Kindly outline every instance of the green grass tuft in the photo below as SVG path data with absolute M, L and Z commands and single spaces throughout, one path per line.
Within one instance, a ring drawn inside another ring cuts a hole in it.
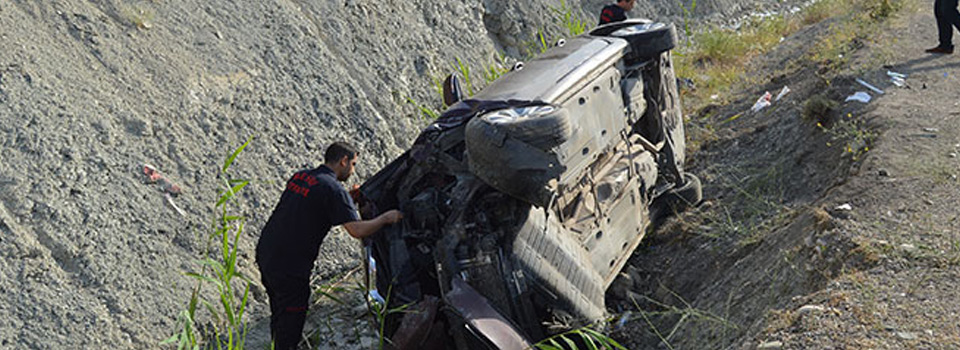
M 616 349 L 625 350 L 627 349 L 608 336 L 594 329 L 594 326 L 585 326 L 549 337 L 538 342 L 532 345 L 531 349 L 546 350 L 577 350 L 584 346 L 589 349 Z
M 556 15 L 556 22 L 559 22 L 570 37 L 577 36 L 585 33 L 588 27 L 588 23 L 572 10 L 572 8 L 568 6 L 565 0 L 561 0 L 561 5 L 559 8 L 551 7 L 552 12 Z
M 805 103 L 801 114 L 803 119 L 821 126 L 826 125 L 832 125 L 836 118 L 837 110 L 839 103 L 836 101 L 831 99 L 824 95 L 820 94 L 821 95 L 815 95 L 808 99 Z

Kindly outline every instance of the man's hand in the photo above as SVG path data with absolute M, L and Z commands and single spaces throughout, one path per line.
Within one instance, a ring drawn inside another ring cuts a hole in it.
M 361 197 L 361 193 L 359 190 L 360 186 L 356 184 L 354 184 L 348 192 L 351 197 L 356 205 L 362 205 L 362 203 L 360 203 Z
M 403 218 L 403 214 L 398 210 L 390 210 L 371 220 L 348 222 L 343 225 L 347 232 L 353 237 L 361 239 L 365 238 L 379 231 L 383 226 L 395 223 L 399 221 Z
M 398 210 L 394 209 L 386 212 L 380 215 L 387 224 L 392 224 L 402 220 L 403 216 L 403 213 Z

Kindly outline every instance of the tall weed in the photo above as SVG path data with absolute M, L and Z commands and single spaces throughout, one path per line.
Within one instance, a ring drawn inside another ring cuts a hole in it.
M 421 117 L 423 117 L 426 122 L 430 123 L 439 118 L 440 112 L 435 109 L 419 103 L 410 97 L 406 97 L 406 101 L 410 104 L 417 108 L 420 113 Z M 441 100 L 442 98 L 442 91 L 441 93 Z
M 678 0 L 678 3 L 682 10 L 683 27 L 686 40 L 686 45 L 689 46 L 690 44 L 690 39 L 693 34 L 693 31 L 691 27 L 691 19 L 692 15 L 696 8 L 697 3 L 696 0 L 691 0 L 690 6 L 688 7 L 683 4 L 683 0 Z
M 464 79 L 464 87 L 467 91 L 469 97 L 474 95 L 474 89 L 470 73 L 471 71 L 470 66 L 463 61 L 458 57 L 456 59 L 456 65 L 455 67 L 459 73 Z
M 252 137 L 227 157 L 219 172 L 222 187 L 215 207 L 217 212 L 208 235 L 206 247 L 199 260 L 200 270 L 196 272 L 186 272 L 185 275 L 197 280 L 186 309 L 181 312 L 178 317 L 179 330 L 175 334 L 163 341 L 160 345 L 177 344 L 177 349 L 191 349 L 210 348 L 234 350 L 244 349 L 248 327 L 243 318 L 249 299 L 251 280 L 238 271 L 238 259 L 239 239 L 242 235 L 246 218 L 228 211 L 230 206 L 236 202 L 238 193 L 249 184 L 249 180 L 232 178 L 228 171 L 238 156 L 252 141 Z M 197 311 L 202 306 L 208 312 L 212 322 L 208 326 L 197 328 Z M 217 295 L 203 295 L 204 284 L 214 285 Z M 243 290 L 242 296 L 238 296 L 238 290 Z
M 571 37 L 580 35 L 584 33 L 588 27 L 588 23 L 575 13 L 572 8 L 568 6 L 565 0 L 561 0 L 561 5 L 559 8 L 553 7 L 550 8 L 557 17 L 556 22 L 559 22 Z

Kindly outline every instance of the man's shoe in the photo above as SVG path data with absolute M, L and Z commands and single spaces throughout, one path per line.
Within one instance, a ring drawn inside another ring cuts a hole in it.
M 938 46 L 930 49 L 925 50 L 925 52 L 929 53 L 940 54 L 952 54 L 954 50 L 951 46 L 950 48 L 942 47 Z

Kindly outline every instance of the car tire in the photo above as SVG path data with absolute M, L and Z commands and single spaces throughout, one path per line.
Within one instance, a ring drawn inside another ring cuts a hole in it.
M 596 36 L 608 36 L 612 33 L 620 29 L 634 25 L 641 24 L 648 24 L 653 22 L 649 19 L 639 18 L 633 18 L 622 21 L 614 22 L 598 26 L 590 31 L 589 35 Z
M 612 28 L 613 30 L 594 31 L 594 33 L 604 33 L 603 36 L 617 37 L 626 40 L 629 44 L 631 49 L 630 56 L 634 58 L 648 58 L 655 57 L 662 53 L 670 50 L 676 47 L 678 43 L 678 36 L 674 25 L 655 22 L 636 21 L 632 23 Z
M 533 117 L 516 118 L 516 120 L 500 120 L 489 114 L 475 118 L 468 122 L 465 131 L 465 140 L 468 157 L 468 163 L 471 173 L 495 189 L 530 204 L 540 207 L 547 206 L 552 198 L 552 191 L 547 188 L 550 181 L 558 177 L 564 169 L 550 150 L 566 141 L 572 132 L 568 114 L 564 111 L 556 110 Z
M 683 173 L 683 179 L 684 181 L 682 185 L 669 190 L 656 199 L 653 206 L 665 215 L 672 213 L 681 212 L 701 202 L 703 198 L 702 191 L 702 184 L 698 177 L 689 173 Z
M 571 233 L 566 231 L 556 218 L 548 215 L 545 210 L 532 208 L 525 224 L 519 229 L 512 243 L 513 255 L 528 274 L 536 279 L 538 283 L 554 293 L 560 303 L 555 305 L 561 308 L 567 308 L 588 319 L 599 319 L 603 317 L 605 308 L 604 301 L 604 287 L 602 279 L 590 266 L 588 253 L 582 249 Z
M 512 121 L 507 118 L 497 118 L 497 113 L 489 113 L 480 117 L 480 121 L 488 127 L 501 129 L 509 136 L 541 150 L 548 150 L 563 143 L 570 138 L 572 131 L 569 115 L 566 110 L 555 108 L 551 106 L 540 106 L 534 108 L 541 108 L 546 110 L 527 117 L 514 118 Z

